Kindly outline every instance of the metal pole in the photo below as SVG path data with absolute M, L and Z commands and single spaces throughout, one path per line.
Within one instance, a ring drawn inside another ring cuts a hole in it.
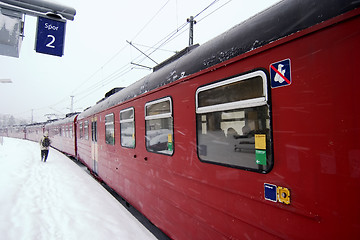
M 190 23 L 189 34 L 189 46 L 192 46 L 193 44 L 193 29 L 195 23 L 196 25 L 196 21 L 195 21 L 193 16 L 189 16 L 191 17 L 187 19 L 187 23 L 188 22 Z
M 73 102 L 74 96 L 70 96 L 71 98 L 71 105 L 70 110 L 72 114 L 73 112 Z
M 132 44 L 133 43 L 126 40 L 127 43 L 129 44 L 144 55 L 156 64 L 159 64 L 148 55 L 142 51 L 134 45 Z

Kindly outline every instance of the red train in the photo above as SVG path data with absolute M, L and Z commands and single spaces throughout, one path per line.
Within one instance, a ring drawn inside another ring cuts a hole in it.
M 360 52 L 360 2 L 347 0 L 295 1 L 281 2 L 238 25 L 202 46 L 192 46 L 155 68 L 154 72 L 78 115 L 45 125 L 53 139 L 55 147 L 77 158 L 171 238 L 179 239 L 359 239 L 360 235 L 360 128 L 357 124 L 360 117 L 356 97 L 360 84 L 357 78 Z

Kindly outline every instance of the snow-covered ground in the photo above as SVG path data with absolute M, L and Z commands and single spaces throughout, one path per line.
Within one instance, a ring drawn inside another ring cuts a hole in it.
M 3 138 L 3 145 L 0 141 L 0 227 L 1 239 L 8 240 L 70 240 L 137 239 L 157 239 L 133 217 L 121 204 L 90 176 L 67 157 L 52 148 L 46 163 L 40 161 L 40 151 L 38 143 L 17 139 Z

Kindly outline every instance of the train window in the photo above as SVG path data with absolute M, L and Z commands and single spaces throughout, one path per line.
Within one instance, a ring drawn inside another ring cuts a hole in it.
M 173 125 L 172 106 L 172 102 L 170 97 L 165 98 L 146 103 L 145 108 L 146 132 L 146 147 L 148 151 L 153 152 L 169 155 L 172 155 L 174 150 L 173 141 Z
M 121 111 L 120 112 L 120 133 L 121 131 L 120 138 L 121 146 L 131 148 L 135 148 L 135 127 L 134 112 L 134 108 L 129 108 Z
M 73 136 L 73 130 L 72 126 L 69 126 L 69 138 L 72 138 Z
M 108 144 L 114 145 L 115 144 L 114 131 L 114 114 L 112 113 L 105 116 L 105 142 Z
M 89 125 L 87 120 L 86 122 L 85 120 L 84 125 L 84 137 L 87 141 L 89 139 L 89 135 L 88 126 Z
M 79 124 L 79 138 L 82 139 L 83 137 L 83 124 L 81 121 Z
M 93 120 L 91 124 L 92 140 L 93 142 L 97 142 L 97 121 L 95 120 Z
M 198 88 L 196 95 L 197 134 L 198 154 L 201 161 L 265 173 L 270 171 L 273 165 L 271 140 L 270 115 L 267 93 L 267 81 L 266 74 L 261 71 L 257 71 Z

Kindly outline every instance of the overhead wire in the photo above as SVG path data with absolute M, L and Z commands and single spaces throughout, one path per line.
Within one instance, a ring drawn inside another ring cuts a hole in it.
M 153 46 L 153 50 L 154 49 L 151 53 L 148 54 L 149 56 L 162 47 L 173 40 L 174 39 L 185 32 L 185 30 L 181 32 L 180 31 L 189 24 L 186 22 L 182 24 L 182 25 L 162 39 L 157 43 Z M 200 15 L 208 9 L 213 5 L 219 1 L 220 0 L 215 0 L 194 16 L 194 19 Z M 199 22 L 209 16 L 220 9 L 227 4 L 233 0 L 230 0 L 224 4 L 197 22 Z M 154 47 L 158 44 L 161 44 L 157 47 Z
M 116 57 L 122 52 L 126 49 L 127 45 L 125 45 L 115 54 L 107 61 L 103 64 L 101 68 L 99 69 L 84 81 L 76 88 L 71 92 L 74 93 L 80 87 L 94 76 L 105 66 L 111 62 Z M 132 39 L 133 39 L 132 41 L 146 28 L 153 20 L 165 7 L 170 1 L 171 0 L 167 0 L 162 6 L 155 14 L 135 35 Z
M 193 17 L 196 18 L 197 17 L 205 11 L 214 4 L 220 0 L 214 0 L 214 1 L 201 11 Z
M 130 64 L 126 64 L 122 66 L 110 74 L 105 78 L 100 81 L 95 83 L 84 89 L 83 86 L 101 71 L 107 65 L 111 62 L 121 53 L 129 46 L 125 45 L 118 51 L 96 71 L 82 82 L 82 83 L 71 92 L 71 95 L 76 95 L 80 96 L 86 94 L 79 98 L 75 99 L 74 103 L 77 103 L 84 99 L 101 88 L 107 85 L 128 73 L 136 68 L 129 68 Z M 151 47 L 141 45 L 148 48 L 146 51 L 149 56 L 159 50 L 164 46 L 185 32 L 188 29 L 184 29 L 188 24 L 188 22 L 185 22 L 160 40 Z M 155 18 L 165 7 L 171 0 L 167 0 L 155 14 L 135 35 L 132 39 L 132 41 L 136 39 L 148 26 Z M 206 7 L 196 14 L 194 18 L 198 17 L 220 0 L 215 0 Z M 198 21 L 199 22 L 212 14 L 230 2 L 232 1 L 230 0 L 219 7 Z M 132 60 L 141 59 L 139 61 L 140 63 L 146 59 L 144 56 L 141 60 L 142 55 L 139 55 Z M 66 97 L 60 101 L 56 103 L 51 105 L 53 107 L 65 101 Z M 80 89 L 83 89 L 79 92 L 76 92 Z
M 229 0 L 223 4 L 208 14 L 202 18 L 198 20 L 197 19 L 197 23 L 201 22 L 203 20 L 217 11 L 223 7 L 231 2 L 233 0 Z
M 71 92 L 71 94 L 75 95 L 80 95 L 85 91 L 92 91 L 90 90 L 100 84 L 96 83 L 92 85 L 85 90 L 84 90 L 79 93 L 75 92 L 79 89 L 87 82 L 91 79 L 97 74 L 108 64 L 114 59 L 122 52 L 126 49 L 127 45 L 126 45 L 123 47 L 107 61 L 103 64 L 101 68 L 100 68 L 90 76 Z M 155 18 L 165 7 L 170 1 L 171 0 L 167 0 L 162 6 L 155 14 L 135 35 L 132 39 L 134 40 Z M 125 64 L 127 65 L 120 67 L 123 68 L 129 64 Z
M 161 7 L 151 19 L 143 26 L 137 34 L 133 37 L 131 41 L 134 41 L 147 26 L 152 22 L 155 18 L 163 9 L 170 1 L 171 0 L 167 0 L 165 4 Z

